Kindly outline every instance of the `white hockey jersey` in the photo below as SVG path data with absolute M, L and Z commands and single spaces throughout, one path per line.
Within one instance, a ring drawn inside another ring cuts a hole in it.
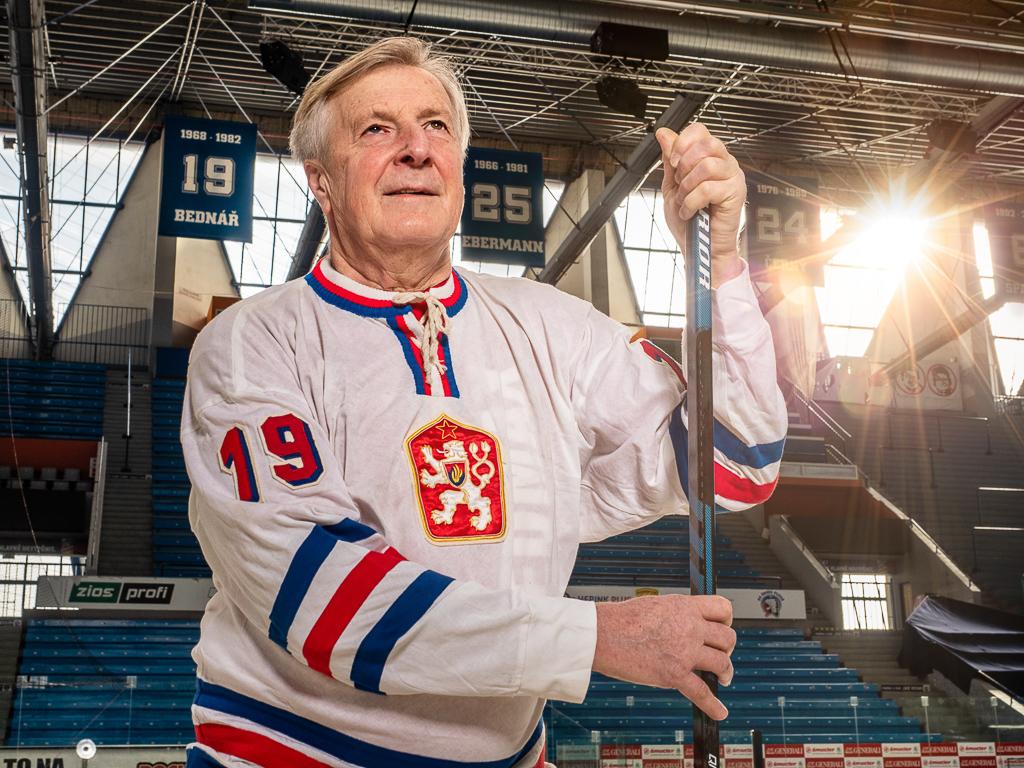
M 354 283 L 321 261 L 306 278 L 269 289 L 226 310 L 200 334 L 192 351 L 181 435 L 192 491 L 189 517 L 219 590 L 208 604 L 195 653 L 199 680 L 193 713 L 201 759 L 228 765 L 418 768 L 534 766 L 541 752 L 543 700 L 581 701 L 588 687 L 596 637 L 594 605 L 563 597 L 580 542 L 596 541 L 687 509 L 670 433 L 686 442 L 679 367 L 646 341 L 631 343 L 629 331 L 588 304 L 541 283 L 457 272 L 431 291 L 451 318 L 428 371 L 420 348 L 426 303 L 395 305 L 393 295 Z M 718 288 L 715 297 L 716 478 L 721 506 L 736 510 L 765 499 L 775 486 L 787 414 L 777 383 L 771 337 L 745 273 Z

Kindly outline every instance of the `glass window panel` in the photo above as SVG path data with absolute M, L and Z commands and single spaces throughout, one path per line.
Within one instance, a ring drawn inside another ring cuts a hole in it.
M 546 180 L 544 185 L 543 202 L 543 219 L 545 228 L 557 207 L 565 186 L 563 182 L 555 180 Z
M 116 209 L 103 207 L 85 207 L 84 212 L 83 234 L 84 240 L 83 255 L 89 255 L 94 253 Z
M 253 221 L 253 242 L 246 245 L 242 262 L 242 270 L 238 281 L 244 283 L 253 283 L 265 286 L 270 284 L 271 270 L 271 265 L 274 243 L 274 226 L 272 221 Z
M 232 268 L 233 273 L 239 281 L 243 265 L 242 264 L 243 252 L 246 244 L 234 241 L 224 241 L 223 244 L 227 253 L 229 262 Z
M 0 145 L 0 194 L 7 195 L 19 195 L 20 181 L 19 161 L 16 147 L 8 149 Z M 0 132 L 3 137 L 15 137 L 16 133 Z
M 52 211 L 51 252 L 51 265 L 54 270 L 80 269 L 80 256 L 82 248 L 82 208 L 79 206 L 55 203 L 51 207 Z
M 257 154 L 254 179 L 254 201 L 253 216 L 258 217 L 264 217 L 271 218 L 275 216 L 275 202 L 278 183 L 278 160 L 277 156 Z
M 12 265 L 21 263 L 21 259 L 23 247 L 20 237 L 20 207 L 17 200 L 6 200 L 0 199 L 0 235 L 2 235 L 4 248 Z
M 625 249 L 625 255 L 627 264 L 634 289 L 635 294 L 642 307 L 644 304 L 648 279 L 648 265 L 650 258 L 650 252 L 645 250 Z
M 983 277 L 993 277 L 993 266 L 991 257 L 989 237 L 986 225 L 981 221 L 976 221 L 973 226 L 973 240 L 975 253 L 975 257 L 979 275 Z
M 672 292 L 674 273 L 674 267 L 673 260 L 669 254 L 657 252 L 652 252 L 649 265 L 646 295 L 641 301 L 641 306 L 644 311 L 659 312 L 672 312 Z
M 306 214 L 311 197 L 308 193 L 308 188 L 305 173 L 301 165 L 297 162 L 290 159 L 282 159 L 277 206 L 277 214 L 279 218 L 304 219 Z
M 127 185 L 131 179 L 134 172 L 143 154 L 144 146 L 141 142 L 134 142 L 131 144 L 122 145 L 118 186 L 118 199 L 123 196 Z
M 623 228 L 621 229 L 624 246 L 630 248 L 651 248 L 651 233 L 653 225 L 652 215 L 642 199 L 644 193 L 637 192 L 630 195 L 627 201 L 627 209 Z
M 86 140 L 76 137 L 50 136 L 50 169 L 51 199 L 80 200 L 84 196 L 86 170 L 89 150 L 86 146 Z
M 298 223 L 278 222 L 276 236 L 277 240 L 275 248 L 272 282 L 276 284 L 285 282 L 294 257 L 294 253 L 303 225 Z
M 116 203 L 118 199 L 119 184 L 118 173 L 118 158 L 120 153 L 121 164 L 125 162 L 127 153 L 119 151 L 119 146 L 117 142 L 96 140 L 90 147 L 89 154 L 87 197 L 90 201 L 104 203 Z
M 1024 338 L 1024 303 L 1018 303 L 1010 302 L 991 314 L 989 318 L 993 333 L 996 337 L 1019 338 Z
M 1007 394 L 1015 395 L 1021 392 L 1021 388 L 1024 383 L 1024 341 L 1015 339 L 1007 339 L 995 338 L 994 343 L 996 352 L 1003 381 L 1004 389 Z
M 864 355 L 873 335 L 873 331 L 868 329 L 858 329 L 824 325 L 824 331 L 829 354 L 833 356 L 848 356 L 859 357 Z

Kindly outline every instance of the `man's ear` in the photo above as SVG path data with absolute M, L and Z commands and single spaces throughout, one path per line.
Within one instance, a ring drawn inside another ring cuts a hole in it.
M 303 164 L 310 190 L 318 202 L 326 218 L 330 220 L 332 211 L 330 179 L 324 167 L 318 161 L 306 160 Z

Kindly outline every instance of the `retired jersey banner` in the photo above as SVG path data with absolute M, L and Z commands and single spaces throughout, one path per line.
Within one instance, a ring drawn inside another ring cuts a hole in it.
M 791 270 L 804 275 L 809 285 L 824 286 L 823 264 L 808 268 L 803 262 L 818 251 L 820 246 L 820 208 L 817 202 L 817 183 L 810 179 L 778 180 L 752 171 L 747 176 L 748 187 L 746 229 L 747 254 L 752 277 L 765 280 L 780 277 L 783 271 Z
M 256 150 L 256 128 L 254 124 L 183 117 L 167 117 L 165 124 L 163 143 L 163 158 L 159 234 L 167 236 L 252 242 L 252 215 Z
M 986 207 L 985 212 L 985 221 L 988 232 L 996 292 L 1010 301 L 1024 302 L 1024 204 L 999 203 Z
M 508 263 L 541 268 L 545 263 L 543 207 L 543 159 L 542 154 L 473 147 L 469 147 L 464 170 L 465 200 L 461 222 L 462 259 Z

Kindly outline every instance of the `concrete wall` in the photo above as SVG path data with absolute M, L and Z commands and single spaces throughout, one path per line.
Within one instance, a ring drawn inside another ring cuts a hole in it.
M 239 296 L 231 269 L 220 241 L 178 238 L 175 263 L 172 326 L 172 345 L 180 347 L 189 347 L 206 321 L 212 296 Z
M 74 303 L 137 307 L 152 311 L 156 260 L 161 170 L 162 140 L 146 148 L 132 179 L 122 198 L 123 207 L 114 214 L 107 231 L 74 298 Z
M 840 585 L 831 572 L 820 563 L 814 554 L 791 527 L 784 516 L 774 515 L 769 519 L 770 531 L 770 548 L 779 560 L 797 579 L 810 598 L 811 602 L 819 606 L 832 625 L 838 628 L 843 627 Z

